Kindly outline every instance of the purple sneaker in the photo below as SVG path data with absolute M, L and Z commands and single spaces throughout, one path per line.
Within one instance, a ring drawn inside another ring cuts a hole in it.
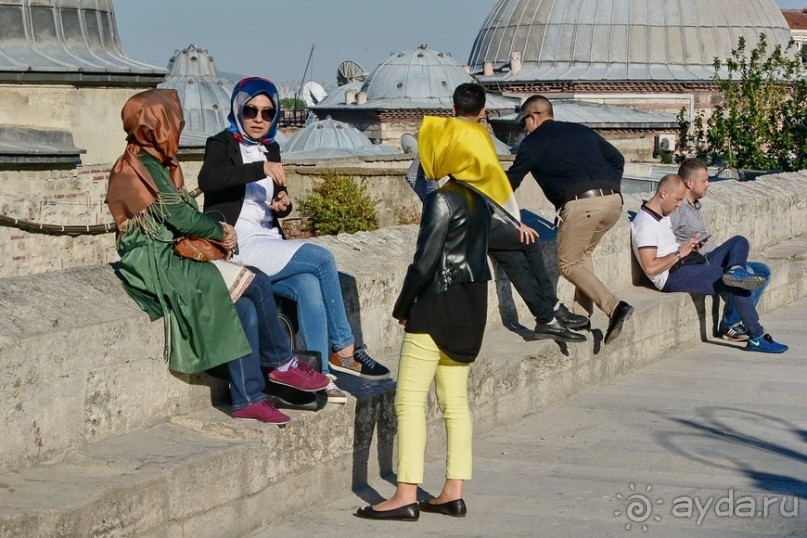
M 292 364 L 287 371 L 282 372 L 278 369 L 274 369 L 269 373 L 268 378 L 272 382 L 291 387 L 304 392 L 316 392 L 325 389 L 330 384 L 330 379 L 325 375 L 316 371 L 302 361 L 298 360 L 295 355 L 292 360 Z
M 272 404 L 264 400 L 242 409 L 236 410 L 232 412 L 233 418 L 259 421 L 269 424 L 281 425 L 289 423 L 291 418 L 275 408 Z

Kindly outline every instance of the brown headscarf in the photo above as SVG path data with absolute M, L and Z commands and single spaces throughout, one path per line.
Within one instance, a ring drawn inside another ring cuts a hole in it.
M 115 163 L 110 173 L 106 202 L 119 230 L 125 232 L 127 223 L 132 218 L 139 215 L 157 199 L 159 192 L 151 176 L 137 156 L 143 151 L 153 156 L 169 168 L 171 181 L 178 189 L 184 186 L 183 174 L 175 157 L 178 150 L 180 134 L 184 125 L 182 107 L 176 91 L 172 89 L 152 89 L 134 95 L 124 105 L 121 114 L 128 144 L 124 153 Z

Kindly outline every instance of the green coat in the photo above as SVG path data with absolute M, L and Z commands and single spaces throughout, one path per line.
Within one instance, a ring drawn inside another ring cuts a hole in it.
M 117 249 L 121 259 L 119 272 L 127 292 L 152 319 L 165 318 L 166 352 L 171 370 L 186 373 L 200 372 L 248 354 L 251 350 L 223 279 L 213 264 L 180 257 L 172 251 L 175 236 L 189 236 L 223 240 L 223 229 L 219 222 L 198 211 L 195 201 L 188 196 L 190 203 L 182 199 L 170 180 L 167 169 L 151 156 L 143 153 L 140 158 L 160 192 L 160 197 L 138 219 L 133 219 L 127 231 L 118 235 Z

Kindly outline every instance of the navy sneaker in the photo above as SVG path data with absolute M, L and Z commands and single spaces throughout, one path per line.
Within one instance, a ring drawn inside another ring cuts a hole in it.
M 724 273 L 722 280 L 725 285 L 751 291 L 755 290 L 765 285 L 765 279 L 761 276 L 750 273 L 743 267 L 737 266 Z
M 774 341 L 770 335 L 766 333 L 764 335 L 749 339 L 746 348 L 746 350 L 769 353 L 782 353 L 788 350 L 788 346 Z
M 345 358 L 340 357 L 336 352 L 332 352 L 329 361 L 330 369 L 336 371 L 367 379 L 376 380 L 384 379 L 388 378 L 390 373 L 388 368 L 378 363 L 367 354 L 363 348 L 356 348 L 352 356 Z
M 750 336 L 747 332 L 742 322 L 740 322 L 730 327 L 726 327 L 721 323 L 719 330 L 719 336 L 725 340 L 736 342 L 745 342 L 749 340 Z

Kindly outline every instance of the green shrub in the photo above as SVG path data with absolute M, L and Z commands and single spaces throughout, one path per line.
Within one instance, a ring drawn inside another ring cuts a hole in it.
M 314 230 L 317 235 L 335 235 L 339 233 L 354 233 L 360 231 L 372 231 L 378 229 L 378 218 L 375 206 L 377 202 L 367 193 L 365 180 L 359 181 L 352 177 L 329 174 L 316 184 L 311 192 L 300 200 L 299 207 L 301 215 L 312 219 Z

